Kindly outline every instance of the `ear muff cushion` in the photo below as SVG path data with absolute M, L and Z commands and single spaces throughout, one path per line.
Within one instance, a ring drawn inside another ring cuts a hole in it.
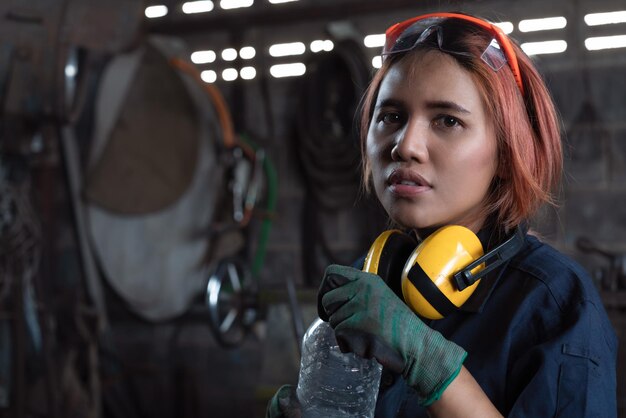
M 417 244 L 416 240 L 404 233 L 398 230 L 389 230 L 380 234 L 371 246 L 364 262 L 363 271 L 378 274 L 397 295 L 402 299 L 401 280 L 403 269 L 407 259 L 414 250 Z
M 431 319 L 440 319 L 455 310 L 467 301 L 478 285 L 479 281 L 461 291 L 457 290 L 453 279 L 453 275 L 483 255 L 483 249 L 479 239 L 472 231 L 464 227 L 454 225 L 441 228 L 432 234 L 420 244 L 408 258 L 402 273 L 401 287 L 404 300 L 420 316 Z M 485 265 L 480 265 L 476 270 L 482 269 Z

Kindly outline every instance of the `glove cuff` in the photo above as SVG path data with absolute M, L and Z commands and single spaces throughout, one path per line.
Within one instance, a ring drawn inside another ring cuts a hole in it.
M 405 367 L 403 371 L 403 376 L 408 384 L 417 391 L 422 406 L 428 406 L 440 398 L 442 394 L 449 385 L 459 374 L 467 354 L 465 350 L 453 342 L 448 340 L 440 333 L 428 327 L 415 316 L 415 324 L 411 324 L 407 329 L 415 329 L 421 327 L 421 337 L 408 339 L 411 347 L 405 347 Z
M 445 390 L 450 384 L 458 375 L 462 369 L 463 363 L 468 353 L 463 352 L 463 356 L 461 361 L 456 371 L 453 372 L 448 379 L 442 382 L 438 387 L 434 389 L 428 398 L 424 398 L 420 397 L 419 402 L 420 405 L 426 407 L 430 406 L 431 404 L 440 399 L 441 396 Z

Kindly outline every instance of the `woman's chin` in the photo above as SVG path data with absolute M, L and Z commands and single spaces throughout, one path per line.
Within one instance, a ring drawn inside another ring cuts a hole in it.
M 402 216 L 402 214 L 390 214 L 390 218 L 398 225 L 405 229 L 416 230 L 421 230 L 430 229 L 436 226 L 434 223 L 425 221 L 424 219 L 417 218 L 414 216 Z

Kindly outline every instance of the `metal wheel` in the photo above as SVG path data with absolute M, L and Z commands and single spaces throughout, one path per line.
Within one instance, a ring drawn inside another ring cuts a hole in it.
M 230 348 L 240 345 L 243 341 L 257 317 L 257 293 L 251 283 L 250 274 L 245 264 L 240 260 L 232 258 L 219 261 L 208 281 L 205 302 L 209 312 L 210 324 L 215 337 L 220 345 Z

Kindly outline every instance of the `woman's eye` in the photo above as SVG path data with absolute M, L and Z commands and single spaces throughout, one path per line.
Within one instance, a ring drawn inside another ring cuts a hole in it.
M 436 121 L 435 120 L 436 124 L 442 127 L 449 128 L 453 128 L 461 125 L 461 122 L 456 118 L 452 116 L 448 115 L 443 115 L 439 117 L 438 117 Z
M 388 124 L 396 124 L 401 122 L 401 116 L 399 113 L 395 113 L 389 112 L 390 113 L 385 113 L 380 116 L 380 119 L 383 123 Z

